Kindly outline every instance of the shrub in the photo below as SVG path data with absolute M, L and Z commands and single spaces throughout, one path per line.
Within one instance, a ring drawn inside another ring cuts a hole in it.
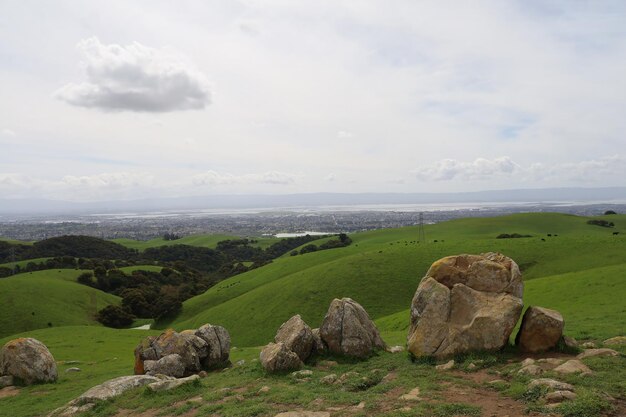
M 121 307 L 113 305 L 109 305 L 98 312 L 96 319 L 101 323 L 107 327 L 120 328 L 126 327 L 130 325 L 133 321 L 135 317 L 125 309 Z

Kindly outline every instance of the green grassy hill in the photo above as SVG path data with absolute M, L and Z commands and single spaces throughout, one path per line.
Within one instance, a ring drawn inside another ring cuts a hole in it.
M 224 325 L 232 332 L 235 345 L 250 346 L 263 344 L 272 338 L 278 326 L 292 315 L 298 313 L 315 328 L 320 324 L 331 300 L 336 297 L 351 297 L 363 304 L 373 318 L 378 319 L 407 309 L 419 281 L 434 260 L 451 254 L 496 251 L 510 256 L 520 264 L 526 280 L 609 266 L 626 264 L 626 237 L 622 235 L 614 236 L 612 232 L 626 226 L 626 216 L 610 216 L 617 228 L 609 229 L 586 224 L 588 218 L 550 213 L 546 214 L 523 214 L 493 218 L 464 219 L 427 226 L 426 233 L 429 243 L 416 244 L 417 229 L 413 227 L 373 231 L 351 235 L 354 243 L 349 247 L 278 259 L 269 265 L 225 280 L 203 294 L 186 301 L 181 314 L 172 324 L 176 328 L 193 328 L 207 322 Z M 532 234 L 531 238 L 507 239 L 494 239 L 500 233 Z
M 141 241 L 123 238 L 113 239 L 112 241 L 132 249 L 143 250 L 149 248 L 170 245 L 181 244 L 211 248 L 215 248 L 219 241 L 231 239 L 237 239 L 238 237 L 230 235 L 216 234 L 201 234 L 199 235 L 186 236 L 176 240 L 167 241 L 161 237 L 145 241 Z
M 29 273 L 18 274 L 8 278 L 0 279 L 0 337 L 40 328 L 75 325 L 99 325 L 94 318 L 97 311 L 110 304 L 119 304 L 119 297 L 79 284 L 75 281 L 78 275 L 85 271 L 77 270 L 46 270 Z

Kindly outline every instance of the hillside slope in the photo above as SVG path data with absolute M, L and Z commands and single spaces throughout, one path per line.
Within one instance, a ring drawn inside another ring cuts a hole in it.
M 420 244 L 414 242 L 418 231 L 414 227 L 374 231 L 351 235 L 354 242 L 350 247 L 279 259 L 269 265 L 225 280 L 203 294 L 186 301 L 181 314 L 172 325 L 177 328 L 193 328 L 207 322 L 223 325 L 230 329 L 235 345 L 252 346 L 265 343 L 272 338 L 278 326 L 292 315 L 298 313 L 313 326 L 319 326 L 331 300 L 336 297 L 351 297 L 363 304 L 373 318 L 380 318 L 407 309 L 419 281 L 433 261 L 450 254 L 496 251 L 510 256 L 520 264 L 527 280 L 541 277 L 626 263 L 626 241 L 623 235 L 612 236 L 613 230 L 586 224 L 587 218 L 574 216 L 549 214 L 525 214 L 486 219 L 464 219 L 429 226 L 426 232 L 430 243 Z M 494 239 L 499 233 L 515 233 L 534 234 L 532 238 L 510 239 Z M 624 225 L 625 216 L 611 216 L 618 228 Z M 547 237 L 548 233 L 560 236 Z
M 18 274 L 8 278 L 0 279 L 0 337 L 35 329 L 50 327 L 77 325 L 99 325 L 94 318 L 97 311 L 110 304 L 119 304 L 119 297 L 79 284 L 75 281 L 78 275 L 85 271 L 77 270 L 46 270 L 29 273 Z

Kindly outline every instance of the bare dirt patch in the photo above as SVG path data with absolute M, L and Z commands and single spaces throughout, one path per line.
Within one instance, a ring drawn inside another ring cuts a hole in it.
M 0 399 L 3 398 L 13 397 L 14 396 L 19 395 L 20 391 L 21 390 L 14 386 L 10 386 L 0 389 Z

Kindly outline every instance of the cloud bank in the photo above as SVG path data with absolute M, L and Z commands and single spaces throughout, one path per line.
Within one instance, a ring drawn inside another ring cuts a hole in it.
M 99 109 L 107 111 L 166 112 L 181 110 L 203 109 L 210 104 L 211 93 L 208 81 L 198 70 L 164 51 L 151 48 L 136 42 L 126 46 L 113 44 L 107 45 L 101 43 L 98 38 L 93 37 L 80 41 L 77 47 L 84 57 L 84 69 L 87 81 L 79 84 L 71 83 L 64 86 L 55 93 L 56 98 L 75 106 Z

